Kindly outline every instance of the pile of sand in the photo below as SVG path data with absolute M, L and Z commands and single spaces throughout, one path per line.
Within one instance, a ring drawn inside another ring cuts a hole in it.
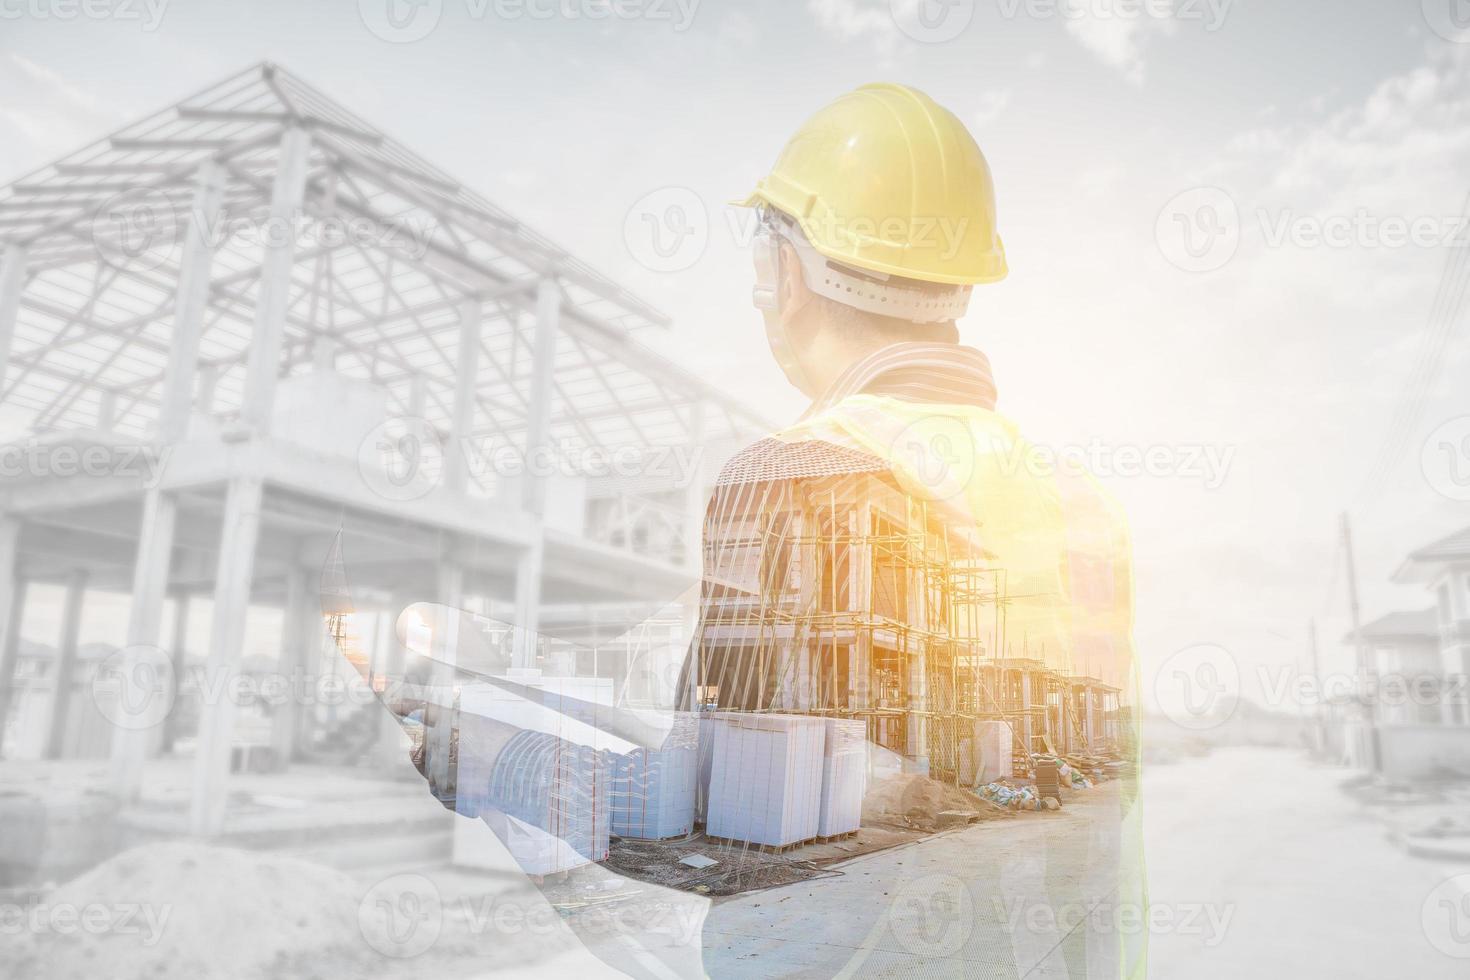
M 919 774 L 902 774 L 884 778 L 871 783 L 863 800 L 862 825 L 889 825 L 928 830 L 935 829 L 937 814 L 952 811 L 974 813 L 984 817 L 995 815 L 999 812 L 968 792 Z
M 341 872 L 288 857 L 187 843 L 147 845 L 122 853 L 38 899 L 46 908 L 22 910 L 30 917 L 15 943 L 7 936 L 0 974 L 64 980 L 93 980 L 101 976 L 189 980 L 314 976 L 329 965 L 333 973 L 372 958 L 359 927 L 358 908 L 363 889 Z

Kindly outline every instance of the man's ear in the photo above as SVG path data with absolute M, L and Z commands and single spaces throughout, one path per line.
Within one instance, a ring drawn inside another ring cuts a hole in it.
M 779 280 L 777 285 L 782 321 L 788 324 L 805 308 L 814 295 L 805 282 L 804 271 L 794 247 L 788 242 L 782 241 L 780 245 L 781 255 Z

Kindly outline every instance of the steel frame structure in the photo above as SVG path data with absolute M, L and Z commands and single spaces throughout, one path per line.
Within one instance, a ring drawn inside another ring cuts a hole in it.
M 404 501 L 370 493 L 349 456 L 310 451 L 277 434 L 281 385 L 337 376 L 384 394 L 395 425 L 418 423 L 454 449 L 492 442 L 521 452 L 730 444 L 771 428 L 760 416 L 653 351 L 645 339 L 670 325 L 663 314 L 291 74 L 269 63 L 249 68 L 0 189 L 0 427 L 47 446 L 131 445 L 178 453 L 156 484 L 123 477 L 83 480 L 36 473 L 0 483 L 0 693 L 9 689 L 28 581 L 65 581 L 68 607 L 78 616 L 87 587 L 130 591 L 127 667 L 162 642 L 165 598 L 185 623 L 190 595 L 213 595 L 209 669 L 239 671 L 247 608 L 263 602 L 283 606 L 282 669 L 301 665 L 324 628 L 315 584 L 334 534 L 344 539 L 357 583 L 383 602 L 503 603 L 517 627 L 517 662 L 535 661 L 539 611 L 545 603 L 639 601 L 684 585 L 697 570 L 701 482 L 610 508 L 603 529 L 560 530 L 548 524 L 545 478 L 502 483 L 459 451 L 444 452 L 431 497 Z M 199 726 L 189 830 L 207 836 L 223 827 L 233 716 L 227 701 L 206 711 Z M 141 766 L 160 750 L 156 734 L 118 729 L 111 749 L 123 803 L 139 792 Z M 645 529 L 667 544 L 670 506 L 682 512 L 683 545 L 652 554 Z M 275 741 L 288 754 L 300 722 L 283 711 Z

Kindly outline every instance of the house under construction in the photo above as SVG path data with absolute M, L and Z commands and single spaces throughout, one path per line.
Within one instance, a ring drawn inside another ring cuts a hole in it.
M 1012 657 L 1001 653 L 1027 642 L 1007 635 L 1008 580 L 974 523 L 954 521 L 945 508 L 903 492 L 881 459 L 823 443 L 767 440 L 733 460 L 720 477 L 707 525 L 705 602 L 696 694 L 703 710 L 767 711 L 863 719 L 870 740 L 950 782 L 971 783 L 977 778 L 977 723 L 1005 722 L 1023 767 L 1034 753 L 1100 754 L 1118 744 L 1122 731 L 1119 687 L 1100 678 L 1071 674 L 1070 651 L 1052 651 L 1051 657 Z

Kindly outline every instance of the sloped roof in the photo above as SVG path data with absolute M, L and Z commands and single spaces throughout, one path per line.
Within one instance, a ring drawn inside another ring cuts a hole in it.
M 1397 582 L 1421 582 L 1436 574 L 1441 566 L 1446 562 L 1470 561 L 1470 525 L 1430 544 L 1413 551 L 1394 573 L 1393 580 Z
M 1423 610 L 1391 612 L 1362 626 L 1359 632 L 1363 640 L 1416 639 L 1437 639 L 1439 635 L 1438 615 L 1435 606 Z M 1344 637 L 1344 643 L 1354 643 L 1354 634 L 1350 632 Z
M 799 480 L 858 474 L 888 472 L 889 466 L 879 457 L 819 440 L 786 441 L 767 437 L 751 445 L 731 459 L 722 470 L 717 481 L 718 486 L 736 486 L 780 480 Z
M 223 172 L 222 239 L 216 248 L 199 357 L 214 382 L 213 414 L 225 419 L 239 408 L 252 329 L 262 243 L 229 231 L 266 221 L 284 133 L 295 128 L 310 134 L 304 221 L 315 236 L 297 248 L 290 276 L 283 372 L 308 371 L 316 342 L 330 339 L 338 372 L 386 387 L 396 413 L 418 404 L 431 423 L 448 431 L 458 360 L 458 309 L 469 295 L 480 299 L 483 323 L 473 431 L 506 443 L 523 444 L 530 389 L 530 319 L 538 282 L 553 277 L 561 292 L 561 323 L 555 355 L 552 440 L 583 445 L 647 445 L 770 429 L 758 414 L 660 356 L 637 338 L 670 323 L 664 314 L 288 72 L 268 63 L 251 67 L 0 189 L 0 247 L 23 247 L 25 284 L 0 405 L 32 431 L 90 426 L 109 405 L 117 431 L 140 432 L 152 423 L 168 358 L 181 244 L 189 229 L 201 165 L 213 160 Z M 694 402 L 715 408 L 696 423 Z

